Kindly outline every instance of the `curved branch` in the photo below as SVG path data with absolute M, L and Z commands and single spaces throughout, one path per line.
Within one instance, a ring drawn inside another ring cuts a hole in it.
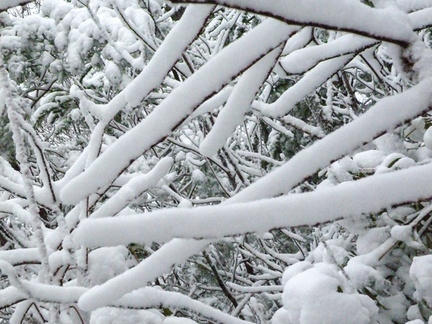
M 217 4 L 274 18 L 291 25 L 310 26 L 334 30 L 349 32 L 360 35 L 395 44 L 405 48 L 409 46 L 415 38 L 407 15 L 400 11 L 391 8 L 383 9 L 375 9 L 359 2 L 344 0 L 269 0 L 265 1 L 257 0 L 172 0 L 173 3 L 198 3 Z M 353 14 L 337 14 L 339 13 L 355 13 Z

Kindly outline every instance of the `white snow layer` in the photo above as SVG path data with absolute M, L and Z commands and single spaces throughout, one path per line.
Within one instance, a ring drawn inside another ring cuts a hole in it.
M 24 249 L 19 249 L 3 251 L 0 251 L 0 260 L 4 260 L 12 265 L 29 264 L 34 263 L 40 263 L 41 259 L 37 248 L 28 248 Z
M 286 164 L 250 186 L 217 208 L 225 208 L 224 205 L 257 200 L 288 192 L 304 178 L 326 166 L 333 160 L 374 139 L 378 134 L 392 129 L 404 120 L 411 119 L 427 110 L 431 101 L 430 95 L 431 80 L 425 80 L 404 93 L 382 100 L 365 114 L 349 124 L 341 128 L 295 156 Z M 198 241 L 194 240 L 174 239 L 163 246 L 155 253 L 135 267 L 84 294 L 80 301 L 80 307 L 90 310 L 109 304 L 129 292 L 144 286 L 151 280 L 169 270 L 172 264 L 184 262 L 191 255 L 197 253 L 211 241 L 207 240 Z M 102 241 L 92 240 L 88 230 L 92 225 L 89 220 L 88 226 L 79 229 L 81 240 L 89 244 L 99 245 Z M 222 223 L 219 219 L 216 233 L 206 233 L 211 237 L 228 235 L 227 230 L 221 230 Z M 263 214 L 279 220 L 277 226 L 285 226 L 293 223 L 287 221 L 283 222 L 282 218 L 267 212 Z M 374 208 L 382 208 L 386 204 L 392 204 L 395 200 L 389 199 L 393 201 L 379 202 Z M 408 190 L 405 185 L 389 186 L 392 190 Z M 247 216 L 242 215 L 244 223 L 253 224 Z M 375 194 L 363 192 L 372 196 L 371 201 L 377 202 Z M 118 234 L 116 240 L 127 241 L 124 237 Z M 397 172 L 412 172 L 419 169 L 414 168 Z M 381 175 L 395 179 L 399 177 L 390 174 Z M 423 171 L 425 176 L 429 175 L 427 165 Z M 321 207 L 313 202 L 310 209 Z M 310 222 L 324 221 L 323 217 L 312 221 L 311 217 Z M 308 196 L 300 195 L 297 204 L 301 200 Z M 381 195 L 385 195 L 385 190 L 377 190 Z M 342 203 L 347 204 L 351 200 L 351 196 Z M 421 174 L 419 181 L 427 181 Z M 273 199 L 263 203 L 272 205 Z M 256 215 L 263 223 L 262 214 Z M 354 212 L 361 213 L 364 206 Z M 201 229 L 209 228 L 207 222 Z M 330 208 L 337 208 L 327 201 Z M 281 208 L 285 209 L 286 205 L 281 202 Z M 425 192 L 420 189 L 420 198 Z M 154 240 L 156 233 L 152 233 L 153 237 L 149 241 Z M 200 217 L 196 216 L 197 222 L 201 222 Z M 163 240 L 172 235 L 171 231 Z M 410 177 L 400 181 L 410 181 Z M 195 212 L 195 208 L 187 212 Z M 153 221 L 151 217 L 145 221 Z M 362 188 L 356 193 L 361 194 Z M 163 234 L 156 239 L 162 239 Z M 138 241 L 144 240 L 139 236 Z M 160 211 L 168 218 L 164 211 Z M 175 233 L 183 235 L 186 233 Z M 243 226 L 240 232 L 244 231 Z
M 75 204 L 92 193 L 109 184 L 134 160 L 144 152 L 168 135 L 202 103 L 210 95 L 219 91 L 233 78 L 264 55 L 281 45 L 297 28 L 288 26 L 283 23 L 273 20 L 267 20 L 236 41 L 225 48 L 202 67 L 177 88 L 148 116 L 139 124 L 117 140 L 81 174 L 72 180 L 61 190 L 60 195 L 63 202 L 70 204 Z M 272 33 L 272 37 L 268 37 L 268 33 Z M 210 80 L 209 75 L 213 76 Z
M 414 257 L 413 262 L 410 268 L 410 276 L 414 282 L 416 289 L 416 297 L 420 300 L 424 300 L 431 308 L 432 306 L 432 255 L 424 255 L 426 256 Z
M 276 18 L 280 19 L 290 24 L 295 24 L 321 27 L 338 30 L 349 31 L 355 34 L 364 35 L 369 35 L 376 39 L 388 41 L 401 44 L 409 44 L 415 37 L 412 30 L 409 19 L 405 13 L 395 8 L 390 7 L 383 9 L 378 9 L 370 7 L 357 1 L 345 0 L 269 0 L 267 1 L 255 0 L 173 0 L 174 3 L 186 2 L 201 3 L 213 3 L 241 9 L 270 16 Z
M 274 66 L 283 48 L 279 47 L 271 52 L 247 70 L 242 76 L 239 81 L 235 86 L 232 93 L 225 106 L 218 115 L 216 122 L 209 133 L 200 145 L 200 153 L 209 157 L 213 155 L 225 144 L 226 140 L 234 131 L 237 125 L 242 124 L 245 113 L 249 110 L 256 94 L 263 83 Z
M 349 294 L 341 292 L 344 285 L 343 278 L 335 271 L 334 266 L 322 263 L 319 263 L 312 267 L 309 263 L 305 270 L 290 277 L 284 287 L 283 298 L 284 307 L 277 312 L 272 320 L 272 324 L 314 324 L 318 323 L 323 324 L 332 324 L 336 323 L 353 324 L 366 324 L 373 323 L 378 313 L 378 309 L 372 299 L 365 295 L 355 294 Z
M 169 157 L 165 157 L 159 161 L 155 167 L 149 172 L 145 174 L 139 175 L 133 178 L 127 183 L 124 185 L 98 209 L 89 216 L 92 218 L 113 216 L 119 212 L 141 193 L 157 185 L 157 184 L 167 173 L 171 167 L 173 162 L 173 159 Z
M 370 142 L 380 134 L 393 129 L 405 120 L 410 120 L 428 110 L 432 102 L 432 94 L 429 90 L 432 86 L 432 79 L 427 79 L 403 93 L 383 99 L 361 116 L 350 123 L 342 127 L 298 153 L 284 165 L 263 177 L 230 199 L 232 203 L 239 201 L 250 201 L 285 194 L 307 177 L 327 166 L 333 161 L 353 151 L 362 145 Z
M 150 324 L 166 324 L 162 315 L 156 311 L 146 310 L 137 310 L 123 309 L 111 308 L 107 307 L 105 308 L 101 308 L 92 312 L 90 319 L 90 324 Z
M 321 61 L 361 51 L 377 42 L 376 40 L 351 34 L 348 34 L 340 37 L 333 41 L 321 45 L 302 48 L 293 52 L 281 60 L 280 63 L 286 72 L 296 74 L 300 74 L 309 70 Z
M 347 54 L 320 62 L 319 64 L 309 71 L 294 85 L 285 91 L 274 103 L 266 105 L 262 104 L 261 112 L 266 115 L 273 117 L 281 117 L 288 114 L 295 106 L 298 103 L 322 84 L 334 74 L 346 65 L 355 56 L 352 54 Z
M 75 235 L 76 243 L 88 246 L 98 246 L 124 244 L 135 242 L 150 244 L 154 242 L 167 242 L 173 238 L 198 238 L 217 239 L 225 236 L 253 232 L 265 232 L 275 228 L 288 227 L 304 225 L 312 225 L 338 219 L 359 216 L 363 213 L 370 213 L 377 212 L 387 207 L 409 201 L 432 197 L 432 188 L 429 184 L 432 179 L 432 163 L 389 173 L 381 174 L 356 181 L 346 182 L 336 186 L 317 191 L 266 199 L 245 203 L 212 206 L 189 209 L 166 209 L 144 214 L 119 217 L 111 219 L 87 219 L 82 221 Z M 368 204 L 363 203 L 368 200 Z
M 263 232 L 272 228 L 317 223 L 373 211 L 413 198 L 432 196 L 432 192 L 429 188 L 431 169 L 430 165 L 380 175 L 316 192 L 241 204 L 239 202 L 250 201 L 286 193 L 302 180 L 365 142 L 369 142 L 379 134 L 392 129 L 405 120 L 412 118 L 427 110 L 431 102 L 429 91 L 431 84 L 430 79 L 399 95 L 383 100 L 364 115 L 298 154 L 284 166 L 260 180 L 221 206 L 190 209 L 163 210 L 146 215 L 130 216 L 107 219 L 90 219 L 83 222 L 76 233 L 75 242 L 91 246 L 133 242 L 166 242 L 176 237 L 191 238 L 218 238 L 228 235 L 253 231 Z M 269 19 L 213 59 L 178 88 L 147 119 L 120 139 L 92 163 L 87 170 L 63 188 L 60 198 L 67 203 L 76 203 L 98 189 L 110 184 L 134 159 L 167 135 L 207 98 L 219 90 L 242 71 L 256 62 L 259 58 L 268 53 L 266 58 L 277 52 L 275 48 L 284 42 L 295 29 Z M 302 24 L 314 23 L 374 36 L 378 39 L 407 43 L 411 42 L 412 30 L 405 18 L 393 9 L 373 9 L 358 2 L 343 0 L 305 0 L 301 2 L 290 0 L 273 0 L 263 3 L 257 0 L 221 0 L 216 2 L 260 11 L 264 8 L 277 17 Z M 339 279 L 332 274 L 308 266 L 300 272 L 288 278 L 284 293 L 285 309 L 289 314 L 285 323 L 334 323 L 338 321 L 328 312 L 332 305 L 348 311 L 351 317 L 344 319 L 344 323 L 369 323 L 376 311 L 367 298 L 338 292 Z M 52 294 L 63 294 L 65 302 L 76 302 L 78 297 L 80 307 L 88 310 L 109 304 L 116 300 L 119 304 L 127 295 L 120 299 L 124 294 L 145 285 L 149 280 L 169 270 L 173 263 L 182 262 L 190 255 L 199 251 L 208 241 L 174 239 L 136 267 L 123 273 L 126 267 L 113 270 L 114 275 L 121 274 L 90 290 L 64 288 L 44 290 L 44 286 L 24 282 L 27 289 L 40 291 L 33 296 L 50 301 Z M 172 34 L 178 48 L 165 47 L 166 55 L 173 54 L 168 61 L 162 54 L 150 62 L 139 77 L 108 105 L 95 108 L 106 123 L 125 105 L 136 105 L 157 85 L 190 41 Z M 168 163 L 162 162 L 161 170 L 156 169 L 154 176 L 150 173 L 142 176 L 143 184 L 138 188 L 138 183 L 132 181 L 124 186 L 108 203 L 93 214 L 93 218 L 109 216 L 119 210 L 133 196 L 155 184 L 169 170 Z M 420 284 L 417 288 L 419 298 L 427 300 L 431 297 L 421 287 L 430 285 L 420 268 L 429 268 L 430 260 L 421 260 L 412 266 L 410 274 Z M 214 153 L 229 133 L 223 134 L 215 128 L 214 133 L 200 149 L 209 156 Z M 235 98 L 235 88 L 231 101 L 240 100 L 244 109 L 238 111 L 238 118 L 232 118 L 230 129 L 240 122 L 253 91 L 247 96 Z M 26 251 L 10 262 L 19 264 L 23 260 L 35 259 L 31 251 Z M 301 69 L 307 69 L 317 64 L 324 56 L 305 61 Z M 335 6 L 356 14 L 333 16 Z M 23 296 L 12 291 L 5 303 Z M 367 209 L 359 203 L 367 199 L 372 203 Z M 154 291 L 148 290 L 147 300 L 157 295 Z M 224 318 L 227 323 L 243 322 L 237 319 Z M 293 289 L 306 281 L 306 289 Z M 405 231 L 394 234 L 400 239 L 404 237 Z M 331 50 L 325 50 L 321 54 L 331 57 Z M 341 57 L 328 64 L 343 63 Z M 174 323 L 178 319 L 171 318 L 162 323 Z M 208 75 L 219 76 L 208 83 Z M 222 322 L 222 314 L 218 314 L 214 319 Z M 204 11 L 200 9 L 200 18 L 205 19 Z M 201 22 L 195 24 L 195 18 L 189 21 L 197 27 Z M 102 312 L 92 320 L 104 317 Z M 221 112 L 221 122 L 227 120 Z M 324 301 L 324 291 L 330 298 Z M 245 74 L 253 72 L 253 65 Z M 149 85 L 147 90 L 143 91 L 143 85 Z M 186 307 L 193 309 L 191 301 Z M 214 8 L 209 6 L 206 15 Z M 364 20 L 371 22 L 365 27 Z
M 23 5 L 27 3 L 31 2 L 31 0 L 2 0 L 0 3 L 0 11 L 2 11 L 18 6 Z
M 105 127 L 116 114 L 127 105 L 132 106 L 138 105 L 154 88 L 160 85 L 169 71 L 187 47 L 195 38 L 199 32 L 204 22 L 213 10 L 214 6 L 189 6 L 181 19 L 170 32 L 163 43 L 156 52 L 149 63 L 139 75 L 122 91 L 118 94 L 106 105 L 96 105 L 90 102 L 81 92 L 71 89 L 71 95 L 76 92 L 76 96 L 81 100 L 81 105 L 85 106 L 101 119 L 92 133 L 90 139 L 89 144 L 76 162 L 69 170 L 64 178 L 59 181 L 59 185 L 63 185 L 76 177 L 83 169 L 85 165 L 85 161 L 91 162 L 95 159 L 101 145 L 102 138 Z M 118 154 L 123 155 L 120 151 Z M 123 164 L 123 168 L 127 166 Z

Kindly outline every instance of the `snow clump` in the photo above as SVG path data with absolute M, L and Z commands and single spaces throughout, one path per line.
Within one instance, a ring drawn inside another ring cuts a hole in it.
M 378 309 L 372 299 L 367 296 L 354 293 L 348 293 L 345 291 L 350 290 L 346 285 L 345 280 L 335 266 L 323 263 L 318 263 L 314 265 L 306 261 L 306 263 L 300 262 L 288 268 L 284 276 L 285 283 L 283 293 L 283 308 L 278 310 L 275 314 L 272 320 L 272 324 L 313 324 L 317 323 L 326 324 L 342 323 L 349 324 L 365 324 L 376 323 L 376 318 L 378 313 Z

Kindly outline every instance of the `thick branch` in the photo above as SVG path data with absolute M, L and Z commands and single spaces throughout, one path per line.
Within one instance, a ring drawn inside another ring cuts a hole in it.
M 259 14 L 277 19 L 291 25 L 310 26 L 328 29 L 348 32 L 395 44 L 405 48 L 409 46 L 413 39 L 413 32 L 408 19 L 407 15 L 392 9 L 377 9 L 369 7 L 359 2 L 343 0 L 304 0 L 300 1 L 296 0 L 272 0 L 268 1 L 254 0 L 173 0 L 174 3 L 197 3 L 216 4 Z M 342 14 L 336 14 L 339 13 L 356 13 L 348 17 Z

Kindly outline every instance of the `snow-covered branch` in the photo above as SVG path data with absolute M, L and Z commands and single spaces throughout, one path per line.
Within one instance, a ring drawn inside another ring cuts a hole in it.
M 0 11 L 2 11 L 15 7 L 24 5 L 32 2 L 32 0 L 2 0 L 0 3 Z
M 259 0 L 173 0 L 173 3 L 212 3 L 248 11 L 282 20 L 288 24 L 306 26 L 310 26 L 345 31 L 364 36 L 400 45 L 404 47 L 408 46 L 415 38 L 407 17 L 404 13 L 394 8 L 379 9 L 375 9 L 361 3 L 347 0 L 340 1 L 336 0 L 327 0 L 323 1 L 315 0 L 307 0 L 300 3 L 294 0 L 274 0 L 263 2 Z M 334 12 L 351 13 L 338 15 Z

